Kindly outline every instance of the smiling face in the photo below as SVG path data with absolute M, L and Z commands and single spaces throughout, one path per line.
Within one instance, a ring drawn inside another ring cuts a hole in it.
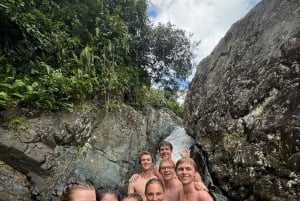
M 164 199 L 164 191 L 163 184 L 157 179 L 149 180 L 149 183 L 146 184 L 145 193 L 145 195 L 147 199 L 147 201 L 163 201 Z
M 192 182 L 194 182 L 196 171 L 195 164 L 194 164 L 192 159 L 188 158 L 183 158 L 179 160 L 176 165 L 176 173 L 178 178 L 181 182 L 183 185 L 188 184 Z
M 161 160 L 159 167 L 159 171 L 162 176 L 164 181 L 168 181 L 172 179 L 176 176 L 175 171 L 175 165 L 173 161 L 166 159 L 162 159 L 164 160 Z
M 142 170 L 147 170 L 151 169 L 153 161 L 151 155 L 147 154 L 143 155 L 140 157 L 140 166 Z
M 159 153 L 162 159 L 171 159 L 172 150 L 170 146 L 166 145 L 162 145 L 161 147 L 160 145 L 159 152 Z

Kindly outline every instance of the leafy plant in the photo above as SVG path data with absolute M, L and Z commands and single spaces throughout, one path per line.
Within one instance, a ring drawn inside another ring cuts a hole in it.
M 9 124 L 9 128 L 16 128 L 20 126 L 25 122 L 26 118 L 27 117 L 21 116 L 15 118 L 11 120 L 10 120 Z
M 177 79 L 184 80 L 188 76 L 193 65 L 192 60 L 192 49 L 193 45 L 184 31 L 177 29 L 172 24 L 153 26 L 146 16 L 147 0 L 123 1 L 99 0 L 82 1 L 54 0 L 33 0 L 29 1 L 21 0 L 3 0 L 0 4 L 0 18 L 3 29 L 0 33 L 0 90 L 0 108 L 5 109 L 13 106 L 32 107 L 45 110 L 54 110 L 65 109 L 72 112 L 76 105 L 81 104 L 88 100 L 97 100 L 101 102 L 107 111 L 111 111 L 121 103 L 125 102 L 139 109 L 149 104 L 155 107 L 168 107 L 174 110 L 181 110 L 176 105 L 176 91 L 178 91 L 178 84 Z M 160 83 L 162 91 L 151 90 L 152 83 Z

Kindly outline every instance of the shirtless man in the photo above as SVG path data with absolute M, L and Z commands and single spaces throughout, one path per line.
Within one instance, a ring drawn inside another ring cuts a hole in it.
M 144 193 L 146 184 L 151 178 L 156 178 L 152 171 L 153 158 L 151 153 L 146 151 L 144 151 L 139 154 L 139 161 L 141 172 L 139 173 L 137 178 L 135 182 L 130 182 L 129 180 L 128 190 L 128 194 L 132 193 L 136 193 L 140 194 L 143 198 L 144 201 L 146 201 L 146 198 Z
M 159 145 L 159 154 L 162 160 L 163 159 L 167 159 L 173 161 L 174 165 L 176 162 L 170 157 L 172 156 L 173 148 L 172 144 L 170 142 L 166 141 L 162 141 Z M 194 183 L 196 187 L 197 190 L 204 190 L 208 191 L 207 187 L 205 186 L 199 173 L 197 171 L 196 173 Z M 154 173 L 161 181 L 165 181 L 164 180 L 159 169 L 159 164 L 158 164 L 154 166 Z M 182 153 L 180 153 L 181 157 L 186 158 L 190 158 L 190 150 L 187 148 L 186 147 Z
M 168 159 L 173 161 L 174 163 L 175 165 L 175 161 L 172 160 L 171 155 L 172 155 L 173 147 L 171 143 L 167 141 L 163 141 L 161 142 L 160 142 L 158 150 L 159 154 L 162 160 L 163 159 Z M 160 173 L 159 168 L 159 164 L 156 164 L 154 167 L 154 172 L 155 176 L 157 176 L 162 182 L 163 180 L 163 178 L 161 174 Z
M 197 191 L 195 186 L 194 183 L 194 178 L 196 174 L 196 170 L 197 170 L 196 164 L 193 159 L 189 158 L 181 158 L 181 159 L 177 161 L 176 166 L 175 168 L 178 179 L 179 179 L 183 186 L 183 188 L 179 191 L 178 196 L 178 201 L 213 201 L 213 199 L 208 192 L 204 190 L 198 191 Z
M 177 201 L 178 199 L 178 192 L 182 189 L 182 185 L 180 181 L 178 179 L 175 172 L 175 162 L 169 159 L 162 159 L 160 162 L 159 167 L 159 171 L 161 176 L 162 176 L 165 187 L 165 201 Z
M 170 142 L 166 141 L 161 141 L 159 144 L 159 146 L 158 151 L 161 158 L 162 159 L 167 159 L 173 161 L 174 165 L 176 162 L 171 158 L 173 150 L 173 146 Z M 196 187 L 197 190 L 204 190 L 208 191 L 207 187 L 206 187 L 201 178 L 200 174 L 197 172 L 195 177 L 195 181 L 194 183 Z M 159 170 L 159 163 L 157 163 L 154 167 L 154 175 L 163 182 L 163 178 Z M 187 148 L 186 147 L 182 153 L 180 153 L 181 157 L 190 157 L 190 150 Z M 129 180 L 130 183 L 135 183 L 138 178 L 139 178 L 139 174 L 134 174 Z
M 170 142 L 166 141 L 162 141 L 159 143 L 159 147 L 158 151 L 161 158 L 162 159 L 167 159 L 172 160 L 171 157 L 173 149 L 173 145 Z M 159 168 L 159 161 L 154 165 L 154 169 L 153 171 L 156 177 L 162 181 L 163 181 L 163 179 L 160 173 Z M 135 182 L 139 176 L 139 174 L 133 174 L 131 178 L 130 177 L 129 182 Z M 186 149 L 185 150 L 183 153 L 180 153 L 182 157 L 189 157 L 189 153 L 186 153 L 190 150 Z M 174 163 L 175 165 L 175 161 L 173 161 Z

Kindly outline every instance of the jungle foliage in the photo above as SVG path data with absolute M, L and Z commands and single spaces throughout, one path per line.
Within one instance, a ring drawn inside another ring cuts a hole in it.
M 16 106 L 28 106 L 46 110 L 66 109 L 72 111 L 74 106 L 83 103 L 87 100 L 96 100 L 101 102 L 108 111 L 123 102 L 132 105 L 138 109 L 150 104 L 156 107 L 168 107 L 178 114 L 182 113 L 182 107 L 176 103 L 176 95 L 179 88 L 178 80 L 184 81 L 190 74 L 193 66 L 192 59 L 192 51 L 193 45 L 186 33 L 170 24 L 153 26 L 146 15 L 147 5 L 147 0 L 7 0 L 2 0 L 0 6 L 0 110 Z M 151 85 L 159 83 L 160 89 L 152 89 Z

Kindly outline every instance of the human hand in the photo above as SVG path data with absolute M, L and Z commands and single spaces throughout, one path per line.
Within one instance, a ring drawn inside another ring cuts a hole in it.
M 184 149 L 184 151 L 180 153 L 181 157 L 190 158 L 190 152 L 191 150 L 185 146 Z
M 207 188 L 203 182 L 195 182 L 194 181 L 195 185 L 197 191 L 202 191 L 203 190 L 209 192 L 208 188 Z
M 133 174 L 129 180 L 130 183 L 135 183 L 139 177 L 139 174 Z

